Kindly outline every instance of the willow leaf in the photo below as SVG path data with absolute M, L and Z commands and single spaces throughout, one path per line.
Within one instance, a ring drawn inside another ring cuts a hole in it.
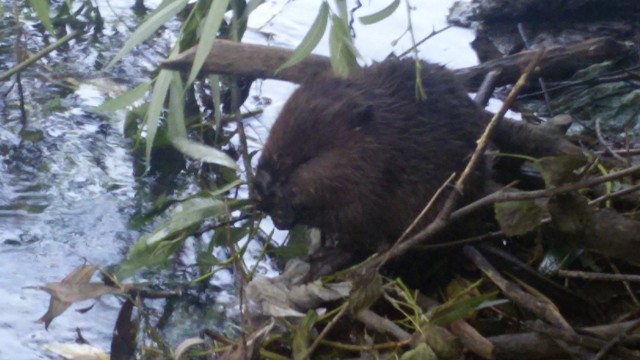
M 182 153 L 190 157 L 203 162 L 221 165 L 233 169 L 237 169 L 237 164 L 225 153 L 215 148 L 190 140 L 185 137 L 178 137 L 170 139 L 170 140 L 174 147 L 175 147 Z
M 55 32 L 53 27 L 51 21 L 49 13 L 50 9 L 49 5 L 48 0 L 29 0 L 29 3 L 36 13 L 38 17 L 47 31 L 51 34 L 55 36 Z
M 394 0 L 393 2 L 383 9 L 373 14 L 368 15 L 360 17 L 359 20 L 362 24 L 367 25 L 373 24 L 378 22 L 384 19 L 393 14 L 400 4 L 400 0 Z
M 200 40 L 198 44 L 191 71 L 188 78 L 187 86 L 192 83 L 200 71 L 212 48 L 223 19 L 224 15 L 229 4 L 230 0 L 215 0 L 210 7 L 203 26 Z
M 184 88 L 182 85 L 182 81 L 179 72 L 173 72 L 169 92 L 169 106 L 167 120 L 168 137 L 171 142 L 173 138 L 185 137 L 186 139 L 187 135 L 186 126 L 184 116 Z
M 154 140 L 157 130 L 161 113 L 163 109 L 164 102 L 168 92 L 172 76 L 172 72 L 168 70 L 161 70 L 157 78 L 156 78 L 152 93 L 151 101 L 150 101 L 146 119 L 146 129 L 147 133 L 146 138 L 146 147 L 145 151 L 146 159 L 146 167 L 148 168 L 150 165 L 151 152 Z
M 356 59 L 358 55 L 356 50 L 352 43 L 347 26 L 335 14 L 332 18 L 332 25 L 330 35 L 330 60 L 334 74 L 342 77 L 346 77 L 354 70 L 359 67 Z
M 290 58 L 275 71 L 277 73 L 284 69 L 291 67 L 301 62 L 305 58 L 310 55 L 313 50 L 322 38 L 325 32 L 327 26 L 329 11 L 329 5 L 324 1 L 320 8 L 317 16 L 309 30 L 300 44 L 294 51 Z
M 170 3 L 149 17 L 144 23 L 139 26 L 125 43 L 121 50 L 118 53 L 109 63 L 106 68 L 110 67 L 131 51 L 134 47 L 146 40 L 161 26 L 183 9 L 189 1 L 187 0 L 177 0 Z
M 152 84 L 149 82 L 145 82 L 126 92 L 112 99 L 107 100 L 100 105 L 92 109 L 92 111 L 97 112 L 110 112 L 122 109 L 132 105 L 136 101 L 144 96 Z

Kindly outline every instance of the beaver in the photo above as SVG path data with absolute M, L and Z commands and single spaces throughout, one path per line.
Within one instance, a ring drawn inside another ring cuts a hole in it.
M 478 105 L 472 101 L 453 73 L 442 66 L 420 61 L 420 74 L 426 98 L 417 97 L 415 59 L 385 61 L 359 70 L 348 78 L 327 77 L 303 84 L 290 97 L 274 124 L 262 150 L 253 182 L 257 208 L 269 214 L 278 229 L 289 229 L 298 223 L 314 227 L 336 239 L 340 245 L 371 253 L 392 244 L 414 220 L 435 192 L 453 172 L 460 173 L 466 164 L 486 123 L 486 116 Z M 437 209 L 422 221 L 427 225 L 437 214 Z M 438 205 L 442 206 L 446 196 L 441 196 Z

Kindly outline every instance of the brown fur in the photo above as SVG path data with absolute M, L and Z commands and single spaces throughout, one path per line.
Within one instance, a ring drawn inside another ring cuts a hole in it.
M 254 182 L 258 208 L 271 215 L 277 227 L 287 229 L 298 223 L 316 227 L 333 236 L 345 245 L 368 251 L 374 251 L 396 239 L 414 219 L 435 192 L 452 172 L 461 172 L 485 125 L 485 117 L 480 109 L 468 96 L 453 74 L 441 66 L 423 63 L 421 76 L 428 99 L 418 101 L 415 88 L 416 69 L 414 60 L 389 60 L 361 70 L 348 78 L 325 78 L 302 86 L 291 96 L 274 125 L 261 154 Z M 433 211 L 427 221 L 431 221 L 437 212 Z

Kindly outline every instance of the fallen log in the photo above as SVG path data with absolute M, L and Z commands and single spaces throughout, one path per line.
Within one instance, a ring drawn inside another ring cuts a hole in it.
M 291 56 L 293 50 L 254 44 L 237 43 L 225 40 L 216 40 L 210 54 L 202 68 L 201 73 L 206 75 L 212 73 L 243 76 L 253 78 L 276 79 L 299 83 L 315 78 L 330 71 L 330 58 L 318 55 L 311 55 L 298 64 L 277 73 L 274 71 Z M 549 80 L 566 78 L 578 70 L 593 64 L 609 60 L 622 59 L 632 54 L 631 47 L 608 37 L 602 37 L 563 47 L 556 47 L 548 49 L 534 74 Z M 521 67 L 530 62 L 536 50 L 526 51 L 471 67 L 454 70 L 470 91 L 477 91 L 487 73 L 494 70 L 502 70 L 496 81 L 496 87 L 512 83 L 520 76 Z M 192 48 L 181 53 L 176 57 L 162 63 L 161 68 L 182 71 L 189 71 L 192 65 L 196 49 Z

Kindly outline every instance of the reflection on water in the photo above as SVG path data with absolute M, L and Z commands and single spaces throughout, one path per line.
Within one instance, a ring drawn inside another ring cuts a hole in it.
M 96 70 L 101 57 L 110 58 L 114 54 L 104 53 L 97 56 L 95 45 L 82 41 L 77 42 L 66 51 L 55 52 L 46 60 L 50 66 L 57 66 L 53 74 L 50 69 L 33 66 L 22 74 L 27 114 L 27 127 L 23 129 L 14 79 L 0 84 L 0 93 L 8 95 L 0 100 L 0 275 L 0 359 L 26 359 L 49 358 L 41 349 L 43 344 L 54 342 L 75 342 L 77 329 L 93 344 L 107 350 L 119 305 L 114 297 L 106 297 L 97 303 L 87 316 L 72 310 L 53 321 L 48 332 L 36 320 L 45 313 L 48 302 L 46 293 L 22 287 L 60 280 L 68 273 L 86 260 L 103 266 L 118 261 L 138 235 L 126 226 L 135 207 L 134 198 L 136 186 L 129 147 L 122 135 L 124 113 L 105 116 L 93 114 L 88 110 L 102 101 L 104 92 L 94 86 L 82 86 L 74 92 L 54 84 L 54 79 L 72 78 L 80 81 L 99 75 Z M 118 74 L 125 74 L 129 82 L 147 77 L 146 69 L 126 60 L 112 70 Z M 3 67 L 15 64 L 12 49 L 0 48 Z M 32 45 L 41 43 L 43 36 L 27 23 L 25 27 Z M 0 31 L 13 27 L 5 17 L 0 24 Z M 119 45 L 106 37 L 111 52 L 117 50 Z M 130 87 L 136 83 L 123 84 Z

